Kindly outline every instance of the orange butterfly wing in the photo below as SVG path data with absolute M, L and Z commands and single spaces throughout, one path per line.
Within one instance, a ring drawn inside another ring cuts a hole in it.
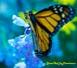
M 58 25 L 62 26 L 64 26 L 62 25 L 66 22 L 64 20 L 68 19 L 66 18 L 69 17 L 69 12 L 70 14 L 69 9 L 67 6 L 62 6 L 58 8 L 57 6 L 56 6 L 58 11 L 54 12 L 56 11 L 53 9 L 57 9 L 52 7 L 54 6 L 49 7 L 48 9 L 44 9 L 44 10 L 37 12 L 39 13 L 33 14 L 31 13 L 29 14 L 31 22 L 31 27 L 32 27 L 36 37 L 36 41 L 35 39 L 37 46 L 36 44 L 37 48 L 36 50 L 38 54 L 41 54 L 46 55 L 49 51 L 51 47 L 50 43 L 51 45 L 51 39 L 50 38 L 52 33 L 57 32 L 59 29 L 57 31 L 56 27 L 60 26 Z M 55 13 L 57 12 L 59 12 L 59 13 Z
M 61 20 L 60 16 L 56 14 L 55 14 L 49 10 L 45 11 L 44 11 L 35 15 L 32 14 L 31 16 L 35 18 L 33 19 L 36 21 L 30 20 L 36 24 L 33 24 L 31 23 L 35 33 L 36 37 L 37 50 L 36 48 L 37 53 L 45 55 L 44 54 L 46 55 L 48 51 L 49 53 L 50 47 L 51 49 L 50 42 L 51 44 L 50 34 L 55 31 L 55 28 L 58 24 L 58 22 L 56 22 L 60 20 Z M 56 19 L 57 21 L 56 21 L 52 18 L 56 18 L 54 17 L 58 18 Z M 53 23 L 54 23 L 54 24 L 53 25 Z M 33 27 L 33 25 L 34 25 L 34 26 Z

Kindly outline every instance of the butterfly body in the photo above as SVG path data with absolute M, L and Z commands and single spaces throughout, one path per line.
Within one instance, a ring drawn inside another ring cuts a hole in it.
M 36 49 L 38 55 L 47 55 L 51 48 L 52 47 L 51 43 L 52 39 L 51 41 L 51 36 L 55 35 L 56 31 L 57 33 L 59 29 L 65 24 L 69 21 L 74 17 L 74 10 L 70 7 L 62 5 L 56 5 L 52 6 L 48 7 L 50 8 L 46 8 L 40 11 L 35 14 L 34 14 L 31 12 L 29 12 L 29 16 L 31 21 L 31 24 L 30 22 L 32 29 L 33 27 L 33 31 L 36 37 L 35 39 L 37 48 Z

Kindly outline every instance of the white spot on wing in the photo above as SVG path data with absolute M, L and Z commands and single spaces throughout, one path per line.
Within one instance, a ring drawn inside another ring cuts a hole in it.
M 54 10 L 57 10 L 57 8 L 54 8 Z
M 63 20 L 62 18 L 62 22 L 65 22 L 64 18 Z
M 62 14 L 62 18 L 65 18 L 65 14 L 63 12 Z
M 63 11 L 63 7 L 60 7 L 59 10 L 61 13 Z
M 58 11 L 55 11 L 55 13 L 58 13 Z

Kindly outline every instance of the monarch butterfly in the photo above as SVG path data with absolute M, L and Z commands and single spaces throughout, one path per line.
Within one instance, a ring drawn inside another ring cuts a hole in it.
M 32 39 L 34 39 L 34 42 L 36 42 L 35 49 L 35 53 L 38 55 L 43 56 L 47 55 L 52 47 L 51 43 L 52 44 L 51 36 L 55 35 L 61 27 L 69 21 L 74 17 L 74 9 L 71 7 L 63 5 L 53 5 L 55 6 L 51 6 L 40 11 L 35 14 L 33 14 L 30 10 L 28 17 L 30 20 L 31 21 L 30 24 L 34 34 L 36 37 Z M 26 14 L 25 12 L 25 16 L 26 18 Z

